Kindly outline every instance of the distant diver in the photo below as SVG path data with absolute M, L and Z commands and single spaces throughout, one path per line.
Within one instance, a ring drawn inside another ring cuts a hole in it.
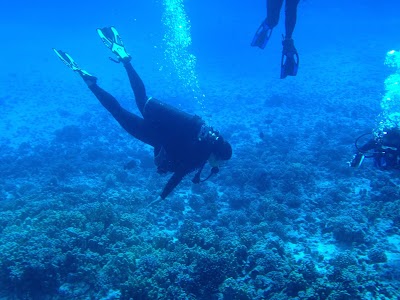
M 355 146 L 357 150 L 349 164 L 352 167 L 359 167 L 363 162 L 365 158 L 373 158 L 375 167 L 383 170 L 396 169 L 400 169 L 400 128 L 394 127 L 382 131 L 376 134 L 363 145 L 359 148 L 358 143 L 359 139 L 367 135 L 372 135 L 372 133 L 364 134 L 357 138 L 355 142 Z
M 81 76 L 89 88 L 101 103 L 112 115 L 119 124 L 131 135 L 154 148 L 154 160 L 159 173 L 174 172 L 161 193 L 153 203 L 166 198 L 188 173 L 197 170 L 192 182 L 198 183 L 208 179 L 212 175 L 218 172 L 220 162 L 228 160 L 232 157 L 232 146 L 216 131 L 205 123 L 199 116 L 186 113 L 158 100 L 147 96 L 144 84 L 130 62 L 132 58 L 127 52 L 117 30 L 113 27 L 105 27 L 97 31 L 104 44 L 117 56 L 117 60 L 111 59 L 116 62 L 121 62 L 125 68 L 133 90 L 137 106 L 143 117 L 138 116 L 124 109 L 114 97 L 97 85 L 97 78 L 79 67 L 69 54 L 60 50 L 53 49 L 59 58 L 70 68 Z M 208 160 L 212 168 L 208 177 L 204 180 L 200 180 L 200 174 Z
M 293 42 L 292 35 L 296 24 L 297 16 L 297 7 L 300 0 L 285 0 L 285 29 L 286 33 L 283 37 L 282 43 L 283 47 L 281 59 L 281 71 L 280 78 L 283 79 L 289 76 L 296 76 L 298 71 L 299 63 L 299 56 Z M 266 0 L 267 8 L 267 16 L 266 18 L 259 27 L 251 43 L 251 46 L 264 49 L 271 36 L 273 28 L 278 24 L 280 13 L 284 0 Z

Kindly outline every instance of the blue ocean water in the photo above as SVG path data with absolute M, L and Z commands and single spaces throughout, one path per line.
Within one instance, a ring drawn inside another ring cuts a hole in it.
M 400 196 L 398 171 L 379 171 L 369 159 L 357 170 L 346 165 L 355 151 L 354 140 L 362 134 L 373 131 L 386 114 L 396 115 L 397 104 L 387 106 L 388 88 L 393 101 L 400 100 L 400 92 L 386 80 L 400 70 L 384 64 L 388 51 L 400 51 L 400 2 L 392 0 L 378 2 L 369 0 L 344 1 L 300 0 L 293 38 L 300 57 L 299 71 L 296 77 L 279 78 L 284 24 L 284 12 L 264 51 L 250 46 L 253 36 L 266 14 L 266 1 L 245 1 L 141 0 L 113 2 L 89 1 L 39 2 L 17 1 L 2 3 L 0 11 L 3 43 L 1 48 L 0 103 L 0 299 L 400 299 Z M 68 52 L 80 66 L 98 78 L 98 83 L 118 99 L 123 106 L 134 113 L 139 114 L 124 68 L 108 59 L 112 54 L 97 36 L 96 29 L 112 25 L 117 28 L 132 59 L 132 63 L 144 81 L 148 94 L 190 113 L 197 114 L 221 132 L 233 146 L 233 157 L 221 167 L 218 175 L 196 186 L 188 175 L 162 203 L 147 207 L 162 190 L 170 176 L 157 174 L 153 159 L 153 149 L 127 134 L 89 91 L 83 81 L 57 58 L 52 47 Z

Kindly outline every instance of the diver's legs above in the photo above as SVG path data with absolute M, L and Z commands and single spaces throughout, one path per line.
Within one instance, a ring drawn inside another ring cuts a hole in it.
M 267 0 L 266 4 L 267 6 L 267 12 L 266 23 L 271 29 L 275 27 L 278 24 L 279 20 L 280 13 L 283 3 L 284 0 Z
M 278 24 L 280 12 L 283 2 L 283 0 L 267 0 L 267 15 L 266 19 L 262 22 L 253 38 L 252 43 L 251 41 L 251 46 L 255 46 L 261 48 L 259 49 L 264 49 L 269 40 L 272 33 L 273 28 Z
M 285 30 L 286 30 L 285 34 L 285 38 L 287 39 L 291 39 L 296 24 L 297 18 L 297 8 L 299 1 L 300 0 L 286 0 L 285 9 Z
M 296 76 L 297 74 L 298 69 L 299 65 L 299 56 L 295 47 L 293 39 L 284 38 L 282 42 L 283 47 L 281 61 L 281 74 L 280 78 L 283 79 L 287 77 L 288 76 Z
M 281 65 L 281 74 L 280 78 L 282 79 L 288 76 L 296 76 L 298 71 L 299 63 L 299 56 L 294 44 L 292 37 L 293 32 L 296 24 L 297 18 L 297 7 L 300 0 L 286 0 L 285 9 L 285 35 L 282 42 L 283 48 L 282 52 Z

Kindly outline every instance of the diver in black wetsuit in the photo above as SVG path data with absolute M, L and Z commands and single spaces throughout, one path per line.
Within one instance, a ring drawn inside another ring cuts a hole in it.
M 297 74 L 299 63 L 299 57 L 293 41 L 292 36 L 297 20 L 297 7 L 300 0 L 285 0 L 285 35 L 282 42 L 283 47 L 281 63 L 281 80 L 287 76 L 296 76 Z M 256 46 L 262 49 L 264 49 L 272 33 L 273 28 L 276 27 L 279 21 L 280 13 L 284 0 L 266 0 L 267 10 L 267 16 L 266 18 L 259 27 L 252 41 L 251 46 Z
M 210 127 L 198 116 L 186 113 L 153 98 L 147 98 L 145 87 L 141 79 L 130 63 L 131 58 L 125 49 L 117 31 L 114 27 L 106 27 L 97 31 L 104 43 L 118 58 L 118 62 L 122 63 L 126 70 L 134 93 L 137 106 L 143 117 L 138 116 L 122 108 L 116 99 L 97 85 L 97 78 L 80 68 L 68 54 L 62 51 L 54 49 L 59 58 L 68 66 L 82 77 L 90 89 L 100 102 L 113 116 L 126 131 L 139 140 L 154 147 L 154 158 L 159 173 L 174 172 L 157 201 L 163 199 L 173 190 L 188 173 L 198 170 L 192 181 L 196 184 L 200 182 L 200 173 L 208 160 L 212 167 L 211 173 L 205 180 L 218 171 L 218 163 L 222 160 L 230 160 L 232 153 L 232 149 L 229 143 L 225 141 L 221 135 Z
M 375 166 L 380 169 L 385 170 L 396 169 L 400 169 L 400 128 L 391 128 L 390 129 L 384 130 L 377 134 L 360 147 L 358 147 L 358 140 L 362 137 L 366 136 L 367 134 L 362 135 L 356 140 L 355 144 L 357 152 L 349 163 L 350 167 L 359 167 L 362 163 L 365 158 L 373 158 Z

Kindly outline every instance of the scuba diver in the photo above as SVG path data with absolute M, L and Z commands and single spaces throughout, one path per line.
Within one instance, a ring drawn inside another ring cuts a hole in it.
M 385 130 L 375 135 L 372 139 L 368 140 L 365 144 L 360 147 L 359 148 L 358 143 L 359 139 L 371 133 L 364 134 L 356 139 L 355 144 L 357 152 L 349 163 L 350 167 L 359 167 L 362 163 L 365 158 L 374 158 L 374 165 L 378 168 L 383 170 L 396 169 L 400 169 L 400 128 L 396 128 Z
M 282 44 L 283 46 L 281 61 L 281 71 L 280 78 L 283 79 L 289 76 L 296 76 L 299 65 L 299 56 L 293 42 L 292 35 L 296 24 L 297 16 L 297 7 L 300 0 L 285 0 L 285 36 L 283 36 Z M 266 18 L 259 27 L 251 43 L 251 46 L 264 49 L 271 36 L 273 28 L 278 24 L 280 13 L 284 0 L 266 0 L 267 8 L 267 16 Z
M 117 56 L 117 60 L 109 58 L 115 62 L 120 63 L 125 67 L 135 97 L 136 103 L 142 117 L 134 114 L 121 107 L 117 100 L 110 94 L 97 85 L 97 78 L 79 67 L 69 54 L 60 50 L 53 49 L 56 54 L 68 67 L 81 76 L 84 81 L 99 101 L 111 114 L 120 125 L 131 135 L 154 148 L 154 161 L 159 173 L 174 172 L 160 195 L 152 204 L 166 198 L 188 173 L 197 170 L 197 172 L 192 180 L 195 184 L 206 180 L 219 171 L 219 163 L 230 159 L 232 155 L 231 145 L 216 131 L 205 123 L 199 116 L 186 113 L 158 100 L 147 96 L 144 84 L 130 62 L 132 58 L 127 52 L 120 36 L 114 27 L 107 27 L 96 30 L 104 44 Z M 208 177 L 203 180 L 200 179 L 200 173 L 208 160 L 212 168 Z

